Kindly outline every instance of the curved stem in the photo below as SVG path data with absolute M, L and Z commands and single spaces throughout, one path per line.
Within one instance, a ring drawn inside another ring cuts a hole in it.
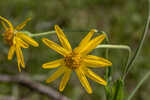
M 128 63 L 131 56 L 131 48 L 129 46 L 125 45 L 115 45 L 107 44 L 105 45 L 103 44 L 99 45 L 95 48 L 105 48 L 116 49 L 120 49 L 128 51 L 128 59 L 127 63 Z
M 131 48 L 129 46 L 125 45 L 117 45 L 105 44 L 107 45 L 102 44 L 100 45 L 98 45 L 97 48 L 105 48 L 116 49 L 120 49 L 128 51 L 127 63 L 126 64 L 125 69 L 128 64 L 130 60 L 131 56 Z
M 131 52 L 131 48 L 129 46 L 125 45 L 119 45 L 107 44 L 103 44 L 99 45 L 95 48 L 105 48 L 118 49 L 122 49 L 127 50 L 130 54 Z
M 131 56 L 131 48 L 129 46 L 125 45 L 116 45 L 106 44 L 103 44 L 99 45 L 95 48 L 104 48 L 117 49 L 127 50 L 128 52 L 128 60 Z

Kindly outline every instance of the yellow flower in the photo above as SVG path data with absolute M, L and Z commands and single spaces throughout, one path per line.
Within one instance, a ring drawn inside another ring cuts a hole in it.
M 29 18 L 22 23 L 18 25 L 18 26 L 14 28 L 14 27 L 11 22 L 6 19 L 5 18 L 0 16 L 1 21 L 3 28 L 4 26 L 5 32 L 3 34 L 4 39 L 5 43 L 6 43 L 11 46 L 10 47 L 8 54 L 8 60 L 12 60 L 14 53 L 16 52 L 17 59 L 18 63 L 18 68 L 20 73 L 21 71 L 20 65 L 21 66 L 24 68 L 25 68 L 25 65 L 23 55 L 21 49 L 22 48 L 27 48 L 29 47 L 29 43 L 30 44 L 35 47 L 39 46 L 39 44 L 27 35 L 25 34 L 21 31 L 24 27 L 29 20 L 30 22 L 30 18 Z M 6 25 L 7 24 L 9 25 Z
M 60 26 L 55 25 L 55 29 L 58 37 L 60 41 L 62 46 L 53 42 L 53 41 L 46 39 L 48 38 L 43 38 L 42 41 L 49 47 L 57 52 L 63 56 L 65 57 L 54 61 L 52 61 L 44 64 L 41 66 L 45 69 L 51 68 L 55 68 L 59 67 L 57 71 L 45 81 L 48 83 L 49 83 L 55 80 L 63 74 L 63 76 L 59 87 L 59 91 L 63 91 L 70 77 L 72 71 L 75 71 L 81 83 L 87 92 L 90 94 L 92 93 L 92 90 L 86 76 L 91 79 L 98 83 L 103 85 L 107 85 L 107 82 L 100 77 L 95 73 L 88 68 L 87 66 L 89 66 L 91 68 L 99 68 L 107 66 L 111 66 L 112 64 L 111 62 L 103 58 L 92 55 L 88 55 L 92 50 L 96 48 L 96 46 L 102 42 L 105 37 L 105 35 L 100 35 L 96 37 L 93 39 L 91 39 L 95 31 L 97 30 L 93 29 L 89 32 L 87 36 L 85 36 L 83 40 L 80 43 L 78 47 L 73 50 L 72 49 L 69 42 L 68 41 L 62 30 L 58 27 Z

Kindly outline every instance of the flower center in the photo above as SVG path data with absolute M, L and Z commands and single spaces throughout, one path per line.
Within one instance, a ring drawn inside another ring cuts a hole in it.
M 80 67 L 81 59 L 80 55 L 76 54 L 73 52 L 72 53 L 66 56 L 65 59 L 65 64 L 68 68 L 75 69 Z
M 14 32 L 10 30 L 7 31 L 3 33 L 5 34 L 2 36 L 4 36 L 4 40 L 7 44 L 12 45 L 13 45 Z

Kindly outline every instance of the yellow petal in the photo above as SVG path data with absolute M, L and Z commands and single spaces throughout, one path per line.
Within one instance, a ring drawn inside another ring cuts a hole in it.
M 98 31 L 95 29 L 91 29 L 91 30 L 82 40 L 77 48 L 76 47 L 74 51 L 77 52 L 79 52 L 81 49 L 82 48 L 86 45 L 87 45 L 87 44 L 91 39 L 94 33 Z
M 56 68 L 60 66 L 64 61 L 64 59 L 60 59 L 46 63 L 42 65 L 42 68 L 47 69 L 52 68 Z
M 15 50 L 15 46 L 14 45 L 10 47 L 8 54 L 8 60 L 12 60 Z
M 27 22 L 31 20 L 31 18 L 27 18 L 25 21 L 18 25 L 15 29 L 19 31 L 20 30 L 24 28 L 24 27 L 27 23 Z
M 23 55 L 21 49 L 22 48 L 18 45 L 16 45 L 16 54 L 18 62 L 20 62 L 21 66 L 24 68 L 25 67 Z
M 103 57 L 99 57 L 92 55 L 88 55 L 83 58 L 83 63 L 86 65 L 90 67 L 97 68 L 101 67 L 110 66 L 112 65 L 112 63 L 106 59 L 102 58 Z
M 107 85 L 107 82 L 95 73 L 89 69 L 87 68 L 83 68 L 84 70 L 85 75 L 94 81 L 105 86 Z
M 3 28 L 4 26 L 5 31 L 9 30 L 8 29 L 7 25 L 2 21 L 1 21 Z
M 55 80 L 61 76 L 65 71 L 65 67 L 60 67 L 57 71 L 52 74 L 46 81 L 46 83 L 49 83 Z
M 42 40 L 46 45 L 60 54 L 64 56 L 68 54 L 69 52 L 64 48 L 50 40 L 46 39 L 48 38 L 43 38 Z
M 7 23 L 9 27 L 9 28 L 12 32 L 14 30 L 13 27 L 12 23 L 6 19 L 4 17 L 0 16 L 0 19 Z
M 27 35 L 21 32 L 17 32 L 16 35 L 16 36 L 20 38 L 29 44 L 35 47 L 38 47 L 39 45 L 37 42 Z
M 82 85 L 89 94 L 93 93 L 92 92 L 92 90 L 88 81 L 85 75 L 82 70 L 82 69 L 79 68 L 75 70 L 76 73 Z
M 67 68 L 62 79 L 59 87 L 59 91 L 63 91 L 67 84 L 70 78 L 70 75 L 72 71 L 70 71 L 72 70 L 68 68 L 68 70 Z
M 28 48 L 30 46 L 26 43 L 21 39 L 17 37 L 15 37 L 16 43 L 20 46 L 24 48 Z
M 104 34 L 102 35 L 100 35 L 96 37 L 87 43 L 88 44 L 84 46 L 79 52 L 79 53 L 84 55 L 87 54 L 97 47 L 97 45 L 101 43 L 104 39 L 106 35 Z
M 72 50 L 71 46 L 67 39 L 65 35 L 61 29 L 58 25 L 55 25 L 55 27 L 56 33 L 63 47 L 69 51 L 73 51 Z
M 19 59 L 18 61 L 18 68 L 19 72 L 21 72 L 20 61 Z
M 84 37 L 80 43 L 80 45 L 85 46 L 91 39 L 94 33 L 98 31 L 95 29 L 91 29 L 91 31 Z

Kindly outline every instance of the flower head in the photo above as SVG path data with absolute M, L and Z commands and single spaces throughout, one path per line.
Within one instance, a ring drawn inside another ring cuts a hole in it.
M 11 22 L 6 19 L 5 18 L 0 16 L 1 23 L 5 30 L 5 33 L 4 31 L 3 36 L 5 43 L 9 45 L 10 47 L 8 54 L 8 60 L 11 60 L 12 59 L 15 52 L 16 52 L 17 59 L 18 63 L 18 68 L 21 73 L 21 71 L 20 64 L 24 69 L 25 67 L 25 65 L 23 55 L 21 49 L 22 48 L 27 48 L 29 47 L 29 43 L 30 44 L 35 47 L 37 47 L 39 44 L 30 37 L 27 35 L 22 32 L 24 31 L 21 31 L 24 27 L 29 20 L 30 22 L 30 18 L 29 18 L 22 23 L 18 25 L 18 26 L 14 28 L 14 27 Z
M 93 29 L 84 37 L 84 38 L 80 43 L 78 47 L 76 47 L 73 51 L 72 49 L 69 42 L 68 41 L 62 30 L 58 27 L 60 26 L 55 25 L 55 29 L 58 37 L 60 41 L 62 46 L 53 42 L 53 41 L 46 39 L 48 38 L 43 38 L 42 41 L 49 47 L 57 52 L 63 56 L 65 57 L 54 61 L 53 61 L 43 64 L 42 67 L 46 69 L 56 68 L 59 67 L 58 70 L 47 79 L 46 82 L 49 83 L 55 80 L 62 75 L 63 75 L 59 88 L 60 91 L 63 91 L 70 77 L 72 71 L 75 71 L 82 85 L 88 93 L 92 93 L 92 90 L 86 76 L 91 79 L 102 85 L 107 85 L 107 82 L 100 77 L 89 68 L 99 68 L 107 66 L 111 66 L 112 64 L 111 62 L 103 58 L 92 55 L 88 55 L 91 51 L 97 47 L 97 45 L 101 43 L 105 37 L 105 35 L 103 34 L 98 36 L 93 39 L 91 39 L 95 31 L 97 30 Z

